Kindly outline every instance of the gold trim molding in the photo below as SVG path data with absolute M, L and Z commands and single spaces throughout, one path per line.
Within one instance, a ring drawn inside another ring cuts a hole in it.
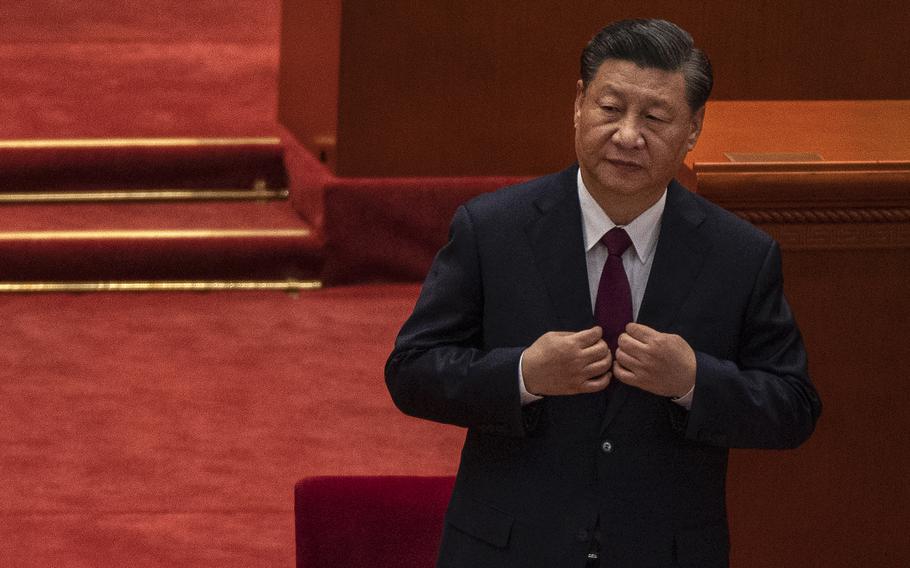
M 0 193 L 0 203 L 50 203 L 115 202 L 155 201 L 184 201 L 227 200 L 233 201 L 248 200 L 274 200 L 287 199 L 289 195 L 288 189 L 274 190 L 163 190 L 121 190 L 87 191 L 76 190 L 69 192 L 10 192 Z
M 776 161 L 762 160 L 760 161 L 703 162 L 696 162 L 694 167 L 697 173 L 753 173 L 757 172 L 780 173 L 857 172 L 877 172 L 910 171 L 910 161 L 904 160 L 848 161 Z
M 86 139 L 46 139 L 24 140 L 6 140 L 0 141 L 0 150 L 7 149 L 48 149 L 77 148 L 173 147 L 235 146 L 239 145 L 272 146 L 282 144 L 279 137 L 243 137 L 199 138 L 183 137 L 181 138 L 108 138 Z
M 322 282 L 318 280 L 252 281 L 242 280 L 220 280 L 218 281 L 116 281 L 74 282 L 0 282 L 0 293 L 80 293 L 103 292 L 200 292 L 223 291 L 271 291 L 296 292 L 322 289 Z
M 894 223 L 910 221 L 910 208 L 877 208 L 875 209 L 778 209 L 756 210 L 732 210 L 736 215 L 754 224 L 832 224 L 855 223 Z
M 309 229 L 241 229 L 239 230 L 107 230 L 85 231 L 48 231 L 0 232 L 0 241 L 9 241 L 26 240 L 30 241 L 77 240 L 126 239 L 141 240 L 174 239 L 207 239 L 230 238 L 302 238 L 309 237 L 313 231 Z

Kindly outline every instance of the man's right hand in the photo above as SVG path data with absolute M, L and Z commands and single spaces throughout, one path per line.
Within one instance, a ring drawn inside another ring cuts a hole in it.
M 589 329 L 577 332 L 549 332 L 543 335 L 524 351 L 521 369 L 525 387 L 529 393 L 540 396 L 553 395 L 567 395 L 597 392 L 606 388 L 612 377 L 612 355 L 602 336 L 602 330 L 598 325 Z

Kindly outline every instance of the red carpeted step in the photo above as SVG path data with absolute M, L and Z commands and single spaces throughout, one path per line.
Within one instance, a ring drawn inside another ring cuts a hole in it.
M 458 206 L 476 196 L 527 179 L 513 176 L 488 176 L 484 177 L 438 178 L 331 178 L 325 184 L 325 223 L 327 256 L 323 279 L 326 284 L 336 285 L 378 281 L 422 281 L 439 247 L 445 244 L 450 220 Z M 370 246 L 380 242 L 382 246 Z
M 239 202 L 138 203 L 7 204 L 0 206 L 0 232 L 33 231 L 121 230 L 245 229 L 292 229 L 306 226 L 305 222 L 287 200 Z
M 298 213 L 286 197 L 289 181 L 284 165 L 284 146 L 278 138 L 163 140 L 146 139 L 0 142 L 0 263 L 0 282 L 53 282 L 131 280 L 275 280 L 319 278 L 323 256 L 322 232 Z M 124 193 L 169 190 L 233 193 L 243 197 L 262 197 L 266 192 L 272 200 L 228 201 L 154 201 L 137 203 L 130 200 L 92 203 L 56 203 L 58 196 L 47 201 L 49 191 L 64 196 L 110 191 Z
M 311 228 L 281 230 L 151 231 L 27 233 L 18 236 L 0 235 L 0 281 L 169 280 L 238 280 L 313 279 L 319 276 L 322 257 L 320 241 Z
M 23 205 L 0 207 L 4 230 L 0 235 L 0 281 L 40 281 L 222 279 L 310 279 L 319 277 L 323 258 L 321 233 L 297 215 L 288 202 L 255 202 L 245 203 Z
M 283 146 L 278 138 L 174 139 L 34 140 L 0 141 L 0 193 L 155 189 L 220 189 L 224 190 L 287 189 L 288 181 L 283 162 Z

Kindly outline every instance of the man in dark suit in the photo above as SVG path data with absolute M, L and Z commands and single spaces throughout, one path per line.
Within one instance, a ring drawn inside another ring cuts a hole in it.
M 809 380 L 801 337 L 783 295 L 779 247 L 769 236 L 686 190 L 672 178 L 698 139 L 712 82 L 711 66 L 683 29 L 661 20 L 628 20 L 606 26 L 584 49 L 574 111 L 578 166 L 474 199 L 456 211 L 448 244 L 438 253 L 411 317 L 404 325 L 386 367 L 386 381 L 396 405 L 408 414 L 468 428 L 455 488 L 447 511 L 439 567 L 724 567 L 729 563 L 724 481 L 729 447 L 792 448 L 809 438 L 820 412 L 820 401 Z

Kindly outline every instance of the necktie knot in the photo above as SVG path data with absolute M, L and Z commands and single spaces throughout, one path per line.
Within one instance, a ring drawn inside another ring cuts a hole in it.
M 618 227 L 614 227 L 603 236 L 601 241 L 607 248 L 609 256 L 622 256 L 622 255 L 632 243 L 630 238 L 624 229 Z

